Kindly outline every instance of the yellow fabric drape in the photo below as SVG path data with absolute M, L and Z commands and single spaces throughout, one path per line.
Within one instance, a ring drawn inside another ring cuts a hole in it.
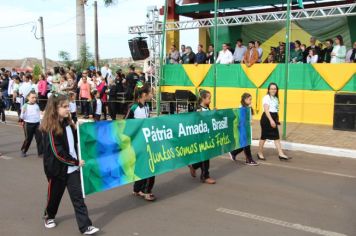
M 193 84 L 196 88 L 200 86 L 200 85 L 204 80 L 211 67 L 211 64 L 200 64 L 196 65 L 192 64 L 184 64 L 183 67 L 187 75 Z
M 336 91 L 337 91 L 343 88 L 356 72 L 356 65 L 352 67 L 352 64 L 313 64 L 314 69 L 318 72 L 323 79 Z
M 253 66 L 249 67 L 245 66 L 247 65 L 242 64 L 242 67 L 246 75 L 255 85 L 255 86 L 259 88 L 268 78 L 274 70 L 276 68 L 277 64 L 254 64 Z

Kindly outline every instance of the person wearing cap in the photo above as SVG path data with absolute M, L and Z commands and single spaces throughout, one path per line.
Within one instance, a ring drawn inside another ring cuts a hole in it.
M 321 49 L 320 47 L 316 45 L 316 39 L 315 37 L 311 37 L 310 40 L 310 46 L 306 48 L 306 54 L 307 56 L 305 57 L 308 57 L 310 50 L 314 49 L 315 51 L 315 55 L 318 55 L 318 62 L 322 61 L 321 60 Z
M 285 63 L 285 43 L 281 43 L 279 47 L 277 48 L 275 60 L 278 63 Z
M 128 100 L 132 100 L 134 97 L 134 92 L 136 85 L 137 82 L 139 78 L 139 75 L 135 72 L 135 68 L 132 64 L 129 68 L 129 73 L 127 74 L 125 83 L 126 85 L 126 99 Z
M 331 62 L 329 63 L 345 63 L 346 55 L 346 48 L 344 45 L 343 38 L 341 35 L 337 35 L 335 39 L 335 45 L 332 51 L 331 56 Z

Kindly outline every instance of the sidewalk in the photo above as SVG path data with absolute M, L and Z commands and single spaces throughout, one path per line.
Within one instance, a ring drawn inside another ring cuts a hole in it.
M 347 131 L 343 131 L 333 130 L 332 126 L 322 125 L 315 125 L 295 123 L 287 123 L 287 142 L 297 143 L 330 147 L 356 150 L 356 132 Z M 261 131 L 259 121 L 253 121 L 253 139 L 257 141 L 260 137 Z M 282 137 L 283 124 L 279 128 L 281 136 Z

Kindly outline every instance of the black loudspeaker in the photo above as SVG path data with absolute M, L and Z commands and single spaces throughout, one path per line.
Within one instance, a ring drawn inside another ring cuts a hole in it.
M 335 93 L 334 115 L 333 128 L 336 130 L 352 131 L 356 131 L 356 92 L 355 94 L 349 93 L 337 93 L 336 95 Z
M 131 54 L 134 61 L 139 60 L 144 60 L 149 57 L 149 51 L 146 39 L 142 37 L 136 37 L 138 38 L 134 38 L 128 41 Z
M 162 113 L 167 114 L 174 114 L 176 112 L 175 103 L 175 95 L 174 93 L 162 92 L 161 95 L 162 104 L 165 104 L 166 107 L 164 111 L 163 106 L 162 107 Z
M 175 93 L 162 92 L 161 95 L 161 100 L 164 101 L 174 102 L 175 100 Z
M 191 91 L 187 90 L 176 90 L 175 95 L 176 100 L 181 100 L 196 101 L 197 99 L 197 98 Z

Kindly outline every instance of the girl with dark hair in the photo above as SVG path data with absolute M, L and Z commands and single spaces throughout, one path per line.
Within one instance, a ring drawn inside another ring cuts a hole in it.
M 201 174 L 200 178 L 202 183 L 213 184 L 217 183 L 216 182 L 216 181 L 210 177 L 209 171 L 210 165 L 210 161 L 206 160 L 189 166 L 190 172 L 192 177 L 195 178 L 196 176 L 196 170 L 200 168 L 201 170 Z M 197 111 L 202 112 L 206 111 L 210 111 L 209 104 L 210 106 L 211 100 L 211 94 L 209 91 L 205 90 L 200 90 L 199 92 L 200 94 L 198 102 L 198 107 Z
M 55 218 L 64 192 L 66 187 L 73 205 L 78 226 L 81 233 L 85 235 L 92 235 L 100 230 L 93 226 L 91 221 L 88 215 L 88 211 L 84 201 L 82 192 L 79 167 L 84 166 L 85 162 L 82 160 L 79 161 L 77 155 L 77 139 L 75 127 L 70 115 L 69 103 L 68 99 L 65 95 L 57 94 L 53 94 L 48 100 L 41 126 L 41 130 L 43 133 L 44 155 L 44 169 L 48 182 L 48 188 L 47 203 L 44 215 L 44 224 L 47 229 L 56 227 Z
M 143 84 L 140 80 L 136 86 L 134 94 L 135 103 L 133 103 L 129 110 L 127 116 L 126 114 L 126 119 L 142 119 L 149 118 L 149 105 L 146 103 L 152 99 L 152 92 L 151 87 L 147 84 Z M 149 178 L 136 181 L 133 187 L 133 195 L 136 196 L 143 197 L 147 201 L 153 201 L 157 199 L 152 192 L 154 186 L 155 180 L 155 176 Z
M 346 48 L 344 45 L 343 38 L 341 35 L 337 35 L 335 39 L 335 44 L 331 53 L 331 62 L 329 63 L 345 63 L 346 57 Z
M 279 123 L 279 118 L 278 114 L 279 108 L 278 85 L 274 83 L 270 83 L 268 87 L 268 93 L 264 96 L 263 101 L 263 106 L 264 112 L 261 118 L 260 123 L 262 131 L 261 138 L 259 144 L 259 150 L 257 155 L 258 159 L 262 160 L 266 160 L 263 155 L 263 148 L 265 143 L 267 139 L 274 140 L 275 145 L 279 155 L 279 160 L 289 160 L 290 158 L 284 154 L 281 145 L 278 127 Z
M 243 151 L 245 151 L 244 152 L 246 159 L 246 165 L 255 166 L 256 166 L 259 164 L 254 161 L 251 152 L 251 148 L 249 144 L 248 146 L 241 148 L 235 150 L 229 153 L 230 154 L 230 158 L 234 161 L 236 161 L 236 156 Z M 244 93 L 241 98 L 241 105 L 240 109 L 245 109 L 250 108 L 251 113 L 250 118 L 251 118 L 250 122 L 252 122 L 252 116 L 254 113 L 252 108 L 251 107 L 252 102 L 252 98 L 251 94 L 247 93 Z

